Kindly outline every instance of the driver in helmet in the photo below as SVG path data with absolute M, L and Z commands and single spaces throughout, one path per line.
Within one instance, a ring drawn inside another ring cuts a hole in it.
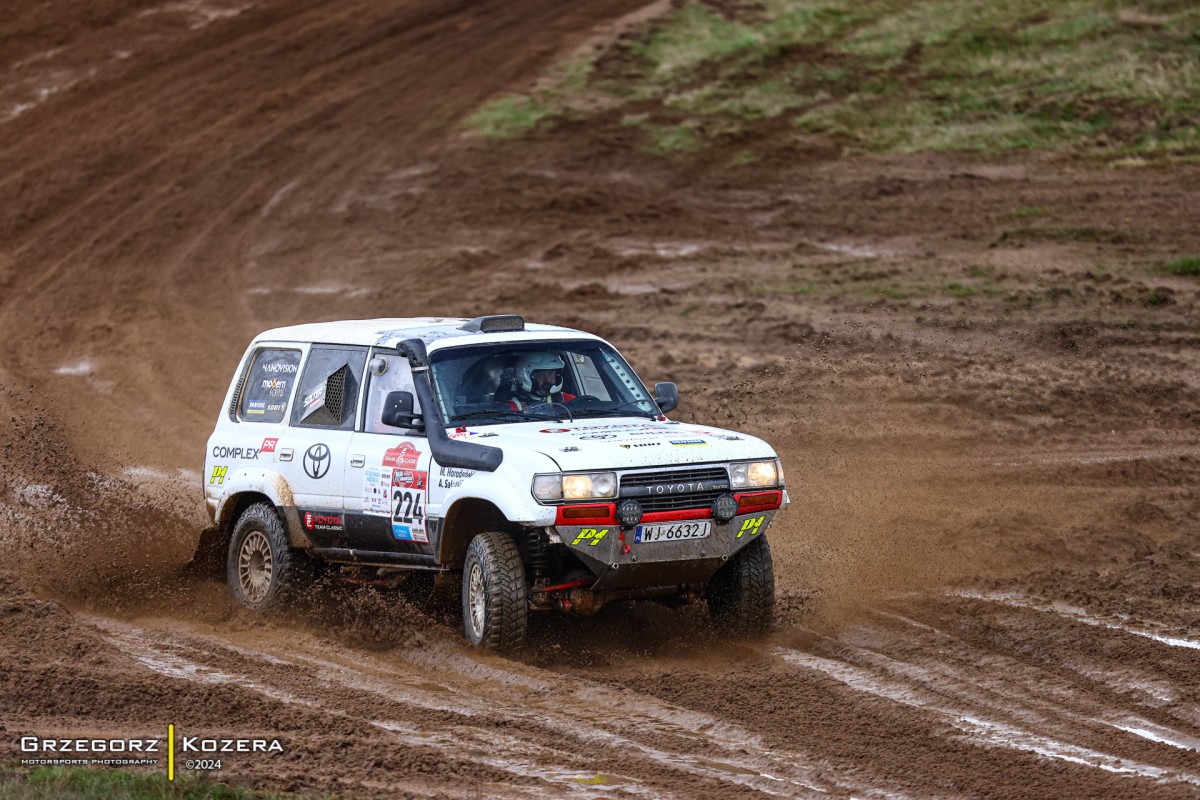
M 563 403 L 574 400 L 576 396 L 562 391 L 565 362 L 558 354 L 544 351 L 522 353 L 515 366 L 515 385 L 513 394 L 508 401 L 509 407 L 516 411 L 525 411 L 532 407 L 552 403 Z

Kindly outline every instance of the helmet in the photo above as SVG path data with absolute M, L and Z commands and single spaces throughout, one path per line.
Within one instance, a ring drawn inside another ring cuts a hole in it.
M 536 370 L 554 370 L 559 371 L 558 379 L 555 385 L 550 388 L 549 393 L 556 394 L 562 390 L 562 381 L 561 370 L 565 368 L 565 363 L 561 357 L 554 353 L 543 351 L 535 351 L 522 354 L 518 359 L 516 365 L 516 383 L 526 392 L 531 392 L 533 388 L 532 372 Z

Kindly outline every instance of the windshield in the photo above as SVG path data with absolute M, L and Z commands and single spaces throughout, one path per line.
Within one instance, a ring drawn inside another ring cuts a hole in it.
M 612 347 L 594 340 L 561 340 L 555 341 L 450 347 L 435 351 L 430 359 L 433 380 L 446 423 L 494 424 L 529 419 L 558 419 L 612 416 L 655 417 L 661 412 L 631 368 Z

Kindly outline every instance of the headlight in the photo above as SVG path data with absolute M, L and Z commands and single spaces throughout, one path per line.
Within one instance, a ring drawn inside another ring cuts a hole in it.
M 731 486 L 736 489 L 774 487 L 780 484 L 781 474 L 775 459 L 765 461 L 747 462 L 732 464 L 730 468 Z
M 562 478 L 561 474 L 554 474 L 550 475 L 538 475 L 534 477 L 532 491 L 535 498 L 540 501 L 550 501 L 562 499 Z
M 535 498 L 542 502 L 560 500 L 579 500 L 616 497 L 617 491 L 617 481 L 616 474 L 612 472 L 603 473 L 538 475 L 534 478 L 532 491 Z

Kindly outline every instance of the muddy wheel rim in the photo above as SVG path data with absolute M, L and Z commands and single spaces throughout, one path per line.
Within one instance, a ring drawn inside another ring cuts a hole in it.
M 260 531 L 252 531 L 243 541 L 239 552 L 238 569 L 240 588 L 248 601 L 255 604 L 261 602 L 266 595 L 271 583 L 273 572 L 273 563 L 269 543 L 265 535 Z
M 483 634 L 485 611 L 485 593 L 482 569 L 478 563 L 474 563 L 471 567 L 468 582 L 468 600 L 470 615 L 470 622 L 475 638 L 481 638 Z

